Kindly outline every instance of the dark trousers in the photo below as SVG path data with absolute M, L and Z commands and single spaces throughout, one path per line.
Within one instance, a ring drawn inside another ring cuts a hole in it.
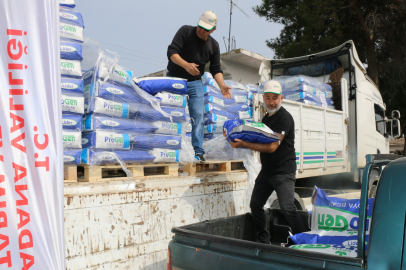
M 295 178 L 295 173 L 279 175 L 275 175 L 262 169 L 256 179 L 250 203 L 251 212 L 253 217 L 254 223 L 258 233 L 258 241 L 265 243 L 270 243 L 270 235 L 266 227 L 266 219 L 263 207 L 274 190 L 276 191 L 280 207 L 281 210 L 288 222 L 292 230 L 293 234 L 304 232 L 305 228 L 301 218 L 297 212 L 294 204 Z

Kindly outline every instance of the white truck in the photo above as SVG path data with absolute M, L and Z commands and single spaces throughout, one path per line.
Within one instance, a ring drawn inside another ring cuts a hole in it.
M 297 178 L 303 178 L 344 173 L 351 173 L 355 182 L 360 182 L 362 178 L 362 171 L 366 164 L 365 158 L 366 154 L 389 154 L 389 140 L 400 136 L 400 112 L 392 111 L 392 119 L 388 119 L 385 115 L 385 106 L 378 88 L 366 74 L 366 70 L 359 58 L 353 42 L 349 41 L 340 46 L 326 51 L 310 55 L 286 59 L 266 60 L 262 62 L 259 72 L 261 78 L 260 83 L 283 75 L 284 70 L 291 67 L 304 66 L 337 58 L 341 63 L 344 73 L 340 81 L 342 110 L 335 110 L 284 99 L 283 105 L 293 116 L 295 123 L 295 144 L 297 163 Z M 254 117 L 256 121 L 261 121 L 263 114 L 260 104 L 263 96 L 256 94 L 254 98 Z M 377 170 L 371 173 L 370 182 L 372 196 L 375 192 L 379 174 Z M 326 84 L 329 80 L 329 73 L 314 78 Z

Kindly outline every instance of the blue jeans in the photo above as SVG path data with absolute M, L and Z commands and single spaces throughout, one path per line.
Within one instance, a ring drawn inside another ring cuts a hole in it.
M 191 118 L 192 126 L 192 144 L 194 148 L 195 154 L 200 154 L 204 155 L 205 153 L 204 149 L 202 148 L 204 139 L 204 123 L 203 119 L 204 113 L 204 98 L 203 85 L 201 80 L 195 80 L 197 81 L 187 82 L 188 92 L 189 99 L 188 100 L 189 113 Z

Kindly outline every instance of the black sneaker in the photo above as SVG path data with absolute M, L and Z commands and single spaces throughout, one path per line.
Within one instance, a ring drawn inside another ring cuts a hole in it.
M 195 156 L 195 160 L 196 159 L 198 163 L 204 163 L 206 161 L 202 154 L 196 154 Z

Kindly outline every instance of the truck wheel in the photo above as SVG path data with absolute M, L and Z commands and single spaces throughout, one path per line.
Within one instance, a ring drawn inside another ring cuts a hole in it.
M 379 180 L 379 171 L 375 169 L 372 169 L 369 176 L 369 198 L 374 198 L 376 195 L 377 187 Z
M 271 195 L 268 200 L 268 204 L 270 205 L 270 208 L 279 209 L 280 209 L 280 206 L 275 190 Z M 294 193 L 294 204 L 297 210 L 307 211 L 303 201 L 297 193 Z

